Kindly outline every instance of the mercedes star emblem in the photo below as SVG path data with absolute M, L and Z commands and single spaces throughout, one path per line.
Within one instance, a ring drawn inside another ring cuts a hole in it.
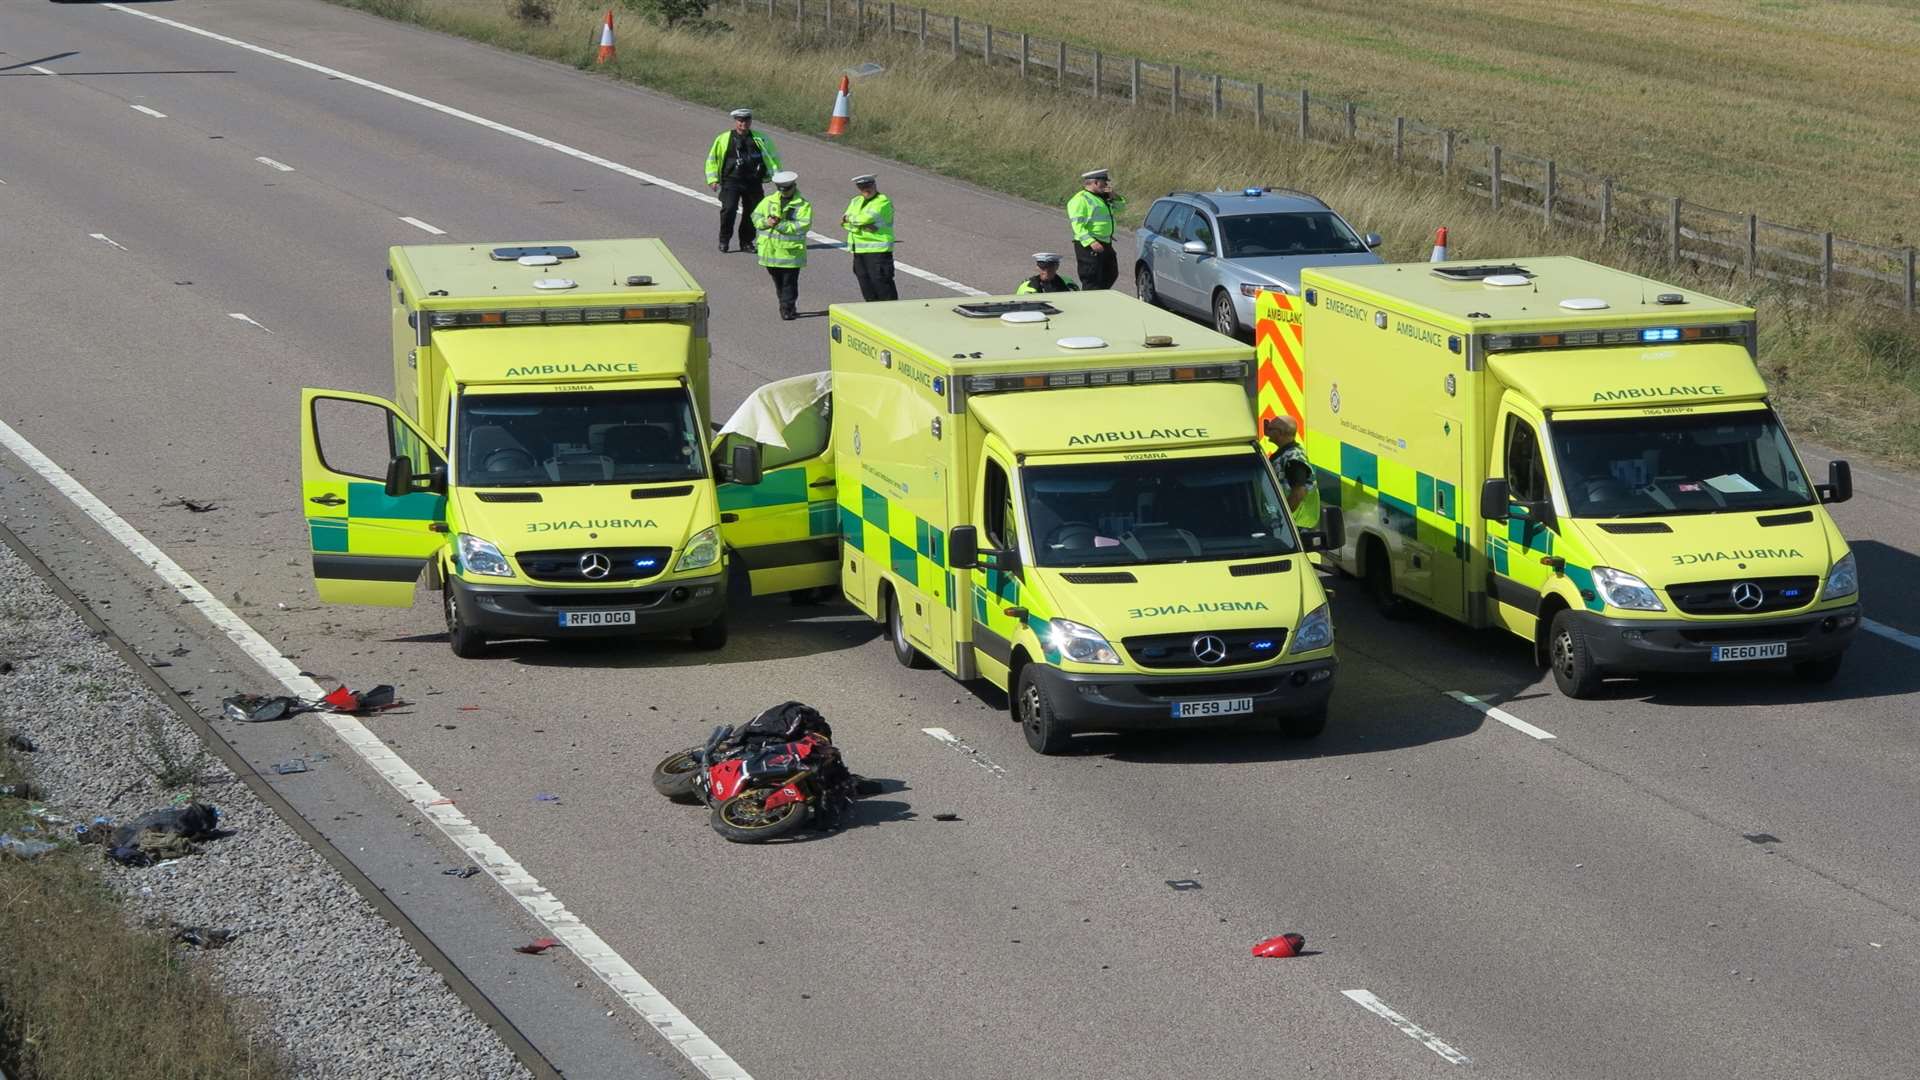
M 588 552 L 580 557 L 578 565 L 582 576 L 591 580 L 599 580 L 607 577 L 611 571 L 612 565 L 610 560 L 605 554 L 598 552 Z
M 1731 596 L 1733 603 L 1742 610 L 1751 611 L 1760 607 L 1764 601 L 1764 592 L 1761 587 L 1752 582 L 1740 582 L 1732 587 Z
M 1222 639 L 1213 635 L 1202 635 L 1194 638 L 1191 645 L 1194 657 L 1203 664 L 1217 664 L 1227 656 L 1227 647 Z

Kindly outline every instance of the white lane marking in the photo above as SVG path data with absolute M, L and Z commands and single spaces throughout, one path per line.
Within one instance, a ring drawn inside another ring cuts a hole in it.
M 1862 628 L 1877 635 L 1916 650 L 1920 650 L 1920 637 L 1863 617 L 1861 623 Z
M 710 1080 L 752 1080 L 751 1076 L 614 950 L 537 881 L 529 872 L 369 729 L 352 716 L 324 713 L 315 715 L 499 885 Z M 290 693 L 301 698 L 316 698 L 327 692 L 135 528 L 1 419 L 0 442 L 143 562 Z
M 1006 775 L 1006 770 L 954 735 L 946 729 L 938 727 L 922 728 L 925 733 L 955 750 L 968 756 L 974 764 L 995 775 L 1002 776 Z
M 101 241 L 117 249 L 124 251 L 130 250 L 103 233 L 93 233 L 88 235 L 94 239 Z
M 245 313 L 236 312 L 234 313 L 229 313 L 228 317 L 237 321 L 249 324 L 271 334 L 273 331 L 253 319 Z
M 1384 1018 L 1404 1033 L 1418 1041 L 1450 1063 L 1458 1065 L 1471 1064 L 1471 1058 L 1410 1021 L 1389 1007 L 1367 989 L 1344 990 L 1342 994 L 1369 1011 Z
M 129 107 L 134 110 L 155 118 L 166 118 L 167 114 L 163 113 L 144 105 L 135 104 Z
M 1446 695 L 1512 728 L 1539 740 L 1551 740 L 1557 738 L 1552 733 L 1528 723 L 1497 707 L 1482 701 L 1474 696 L 1457 691 L 1447 691 Z
M 446 235 L 445 231 L 414 217 L 406 216 L 400 216 L 400 220 L 432 235 Z
M 44 75 L 53 76 L 59 73 L 39 65 L 30 65 L 31 70 Z
M 110 2 L 101 6 L 133 15 L 261 55 L 279 60 L 477 125 L 716 207 L 720 201 L 710 193 L 690 188 L 560 142 L 352 74 L 159 15 Z M 895 271 L 919 278 L 964 295 L 985 297 L 988 293 L 911 264 L 896 261 Z M 811 231 L 807 237 L 822 247 L 845 250 L 845 241 Z
M 295 171 L 293 167 L 266 156 L 258 156 L 253 160 L 276 170 L 284 172 L 290 172 Z

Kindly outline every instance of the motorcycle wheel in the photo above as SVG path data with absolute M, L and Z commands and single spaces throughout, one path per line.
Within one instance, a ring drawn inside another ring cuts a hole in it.
M 697 790 L 697 783 L 700 767 L 697 757 L 699 749 L 689 749 L 670 755 L 657 764 L 653 772 L 652 783 L 658 793 L 675 802 L 693 804 L 700 802 Z
M 713 806 L 710 817 L 711 825 L 723 838 L 736 843 L 759 843 L 792 834 L 804 826 L 811 815 L 806 802 L 789 803 L 769 812 L 764 809 L 764 800 L 779 788 L 763 786 L 745 789 L 732 798 Z

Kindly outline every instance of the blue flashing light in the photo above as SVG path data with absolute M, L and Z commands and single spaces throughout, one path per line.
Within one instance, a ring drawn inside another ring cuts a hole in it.
M 1640 334 L 1640 341 L 1645 342 L 1667 342 L 1680 340 L 1680 329 L 1673 327 L 1665 328 L 1643 329 Z
M 1268 640 L 1258 640 L 1250 643 L 1250 647 L 1255 650 L 1261 651 L 1272 650 L 1275 646 L 1275 642 Z
M 1798 597 L 1803 590 L 1797 589 L 1783 589 L 1781 595 L 1785 597 L 1792 598 Z
M 635 567 L 642 569 L 649 569 L 658 565 L 658 560 L 651 558 L 643 558 L 634 560 Z
M 932 381 L 932 389 L 935 394 L 945 394 L 945 381 L 943 376 L 935 376 Z
M 1245 188 L 1243 193 L 1248 197 L 1257 197 L 1264 194 L 1264 190 L 1258 186 L 1250 186 Z

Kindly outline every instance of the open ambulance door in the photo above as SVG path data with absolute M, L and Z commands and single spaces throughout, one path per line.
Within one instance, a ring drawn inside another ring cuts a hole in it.
M 1510 397 L 1502 404 L 1487 470 L 1488 481 L 1479 507 L 1487 532 L 1488 586 L 1495 622 L 1528 641 L 1537 640 L 1536 625 L 1547 582 L 1554 572 L 1546 560 L 1554 557 L 1557 525 L 1547 476 L 1544 435 L 1539 417 Z
M 735 558 L 745 566 L 754 596 L 833 586 L 839 581 L 839 516 L 831 448 L 831 378 L 824 372 L 770 383 L 751 394 L 721 428 L 712 448 L 715 462 L 729 462 L 735 446 L 759 445 L 762 475 L 756 484 L 721 483 L 718 490 L 722 537 Z
M 445 518 L 446 464 L 421 431 L 384 398 L 331 390 L 303 389 L 301 408 L 302 466 L 302 509 L 307 522 L 316 592 L 324 603 L 411 607 L 416 582 L 426 564 L 447 542 Z

